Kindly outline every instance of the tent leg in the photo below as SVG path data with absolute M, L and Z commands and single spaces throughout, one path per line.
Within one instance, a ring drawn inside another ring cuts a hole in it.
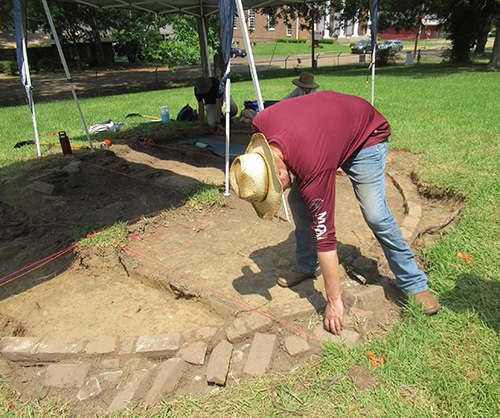
M 17 61 L 22 82 L 30 110 L 36 145 L 37 156 L 41 156 L 39 140 L 36 117 L 34 103 L 28 58 L 26 40 L 26 1 L 15 0 L 13 5 L 14 7 L 14 19 L 16 38 L 16 48 Z
M 250 43 L 247 25 L 246 24 L 244 11 L 242 3 L 242 0 L 236 0 L 236 4 L 241 25 L 243 37 L 247 52 L 247 57 L 249 62 L 250 70 L 253 82 L 259 108 L 261 111 L 263 108 L 263 101 L 262 97 L 259 83 L 256 71 L 255 63 L 252 50 Z
M 83 114 L 76 93 L 66 61 L 59 40 L 46 0 L 42 0 L 43 6 L 54 38 L 65 73 L 67 79 L 70 85 L 71 90 L 81 118 L 90 148 L 93 153 L 94 151 L 92 141 L 91 141 L 87 126 L 85 122 Z
M 207 22 L 205 17 L 199 17 L 198 20 L 198 29 L 199 37 L 200 49 L 202 64 L 202 72 L 203 76 L 212 77 L 212 72 L 210 64 L 208 48 L 207 33 Z
M 225 196 L 230 196 L 229 172 L 230 164 L 229 165 L 230 157 L 230 119 L 231 115 L 230 113 L 231 109 L 230 82 L 230 77 L 227 77 L 225 84 L 225 102 L 226 106 L 225 121 L 225 136 L 226 140 L 225 147 L 225 186 L 226 184 L 225 192 Z M 226 71 L 228 74 L 230 71 L 230 60 L 229 60 Z
M 257 75 L 255 63 L 252 50 L 250 43 L 249 37 L 248 30 L 244 16 L 245 16 L 243 7 L 242 0 L 236 0 L 236 4 L 241 25 L 244 41 L 247 51 L 247 55 L 248 59 L 253 82 L 258 104 L 260 110 L 264 109 L 262 96 L 260 87 Z M 287 221 L 290 222 L 286 201 L 284 195 L 282 195 L 282 204 L 286 217 Z

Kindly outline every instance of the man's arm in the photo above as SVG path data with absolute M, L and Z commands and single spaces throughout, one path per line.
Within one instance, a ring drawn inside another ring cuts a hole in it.
M 326 330 L 336 335 L 340 335 L 343 325 L 344 308 L 341 296 L 340 285 L 340 281 L 339 264 L 337 250 L 331 250 L 333 251 L 321 252 L 318 251 L 318 258 L 325 284 L 325 289 L 328 303 L 326 309 L 324 322 Z
M 200 127 L 203 126 L 204 118 L 205 117 L 204 112 L 204 102 L 202 101 L 200 102 L 198 102 L 199 107 L 198 110 L 198 115 L 199 125 Z
M 223 124 L 221 119 L 222 115 L 222 111 L 223 99 L 221 96 L 220 98 L 216 98 L 216 106 L 217 124 L 216 128 L 218 132 L 220 130 L 218 129 L 223 129 L 224 124 Z

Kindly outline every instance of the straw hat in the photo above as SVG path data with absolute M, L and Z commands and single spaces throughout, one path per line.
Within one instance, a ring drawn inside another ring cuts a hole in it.
M 230 182 L 233 189 L 239 198 L 250 201 L 259 217 L 266 220 L 272 219 L 278 210 L 281 204 L 283 189 L 274 156 L 263 134 L 259 133 L 253 135 L 244 155 L 237 156 L 230 167 Z
M 314 75 L 310 72 L 301 72 L 300 78 L 296 79 L 293 80 L 292 83 L 297 86 L 304 88 L 308 88 L 315 89 L 319 87 L 319 85 L 318 84 L 314 82 Z
M 210 77 L 200 77 L 195 80 L 195 85 L 196 93 L 201 94 L 205 94 L 209 92 L 212 87 L 212 81 Z

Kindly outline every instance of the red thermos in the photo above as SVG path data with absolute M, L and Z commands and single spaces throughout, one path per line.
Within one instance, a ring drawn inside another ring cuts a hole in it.
M 61 131 L 60 133 L 59 131 L 59 139 L 62 149 L 63 153 L 65 156 L 72 155 L 72 151 L 68 137 L 65 131 Z

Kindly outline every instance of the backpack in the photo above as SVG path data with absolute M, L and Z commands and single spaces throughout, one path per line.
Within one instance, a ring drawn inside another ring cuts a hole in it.
M 177 116 L 176 120 L 179 121 L 192 121 L 197 120 L 198 116 L 198 115 L 197 111 L 192 108 L 189 104 L 186 104 L 180 111 Z

